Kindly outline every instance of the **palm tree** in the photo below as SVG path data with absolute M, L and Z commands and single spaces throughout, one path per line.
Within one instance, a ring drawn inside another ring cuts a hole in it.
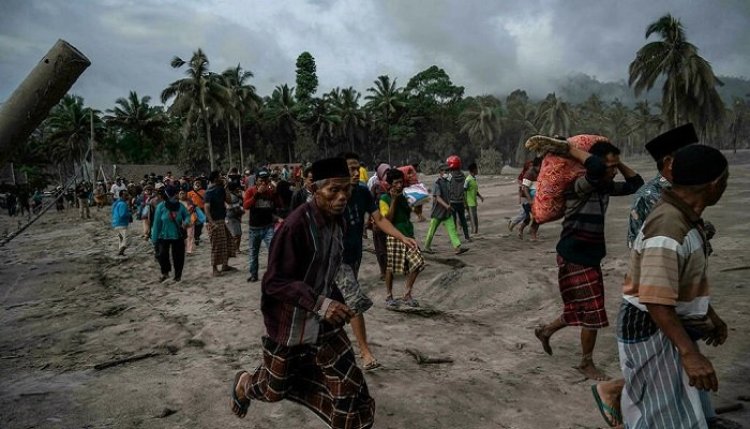
M 128 158 L 140 161 L 152 158 L 162 150 L 168 119 L 160 108 L 149 106 L 151 97 L 147 96 L 139 98 L 135 91 L 130 91 L 129 96 L 118 98 L 113 109 L 107 109 L 108 115 L 104 117 L 107 124 L 122 137 L 119 144 L 123 145 L 127 144 L 129 147 L 118 147 L 117 149 L 128 154 Z
M 340 131 L 346 142 L 348 142 L 350 151 L 354 151 L 354 143 L 356 139 L 357 132 L 362 129 L 364 122 L 364 114 L 359 105 L 359 101 L 361 94 L 353 88 L 349 87 L 340 91 L 340 96 L 333 106 L 333 110 L 340 119 Z
M 76 164 L 80 164 L 83 169 L 83 162 L 91 137 L 91 123 L 93 118 L 95 128 L 102 128 L 101 120 L 98 115 L 99 112 L 88 107 L 84 107 L 83 97 L 67 94 L 63 98 L 52 110 L 44 125 L 47 130 L 47 134 L 44 138 L 52 158 L 69 164 L 72 171 L 76 171 Z
M 561 99 L 557 98 L 555 93 L 550 93 L 539 106 L 537 113 L 537 119 L 541 129 L 544 133 L 551 136 L 556 135 L 569 136 L 572 113 L 568 104 Z
M 648 43 L 639 50 L 629 68 L 629 85 L 633 87 L 637 97 L 641 92 L 650 90 L 660 76 L 666 77 L 662 91 L 662 105 L 667 124 L 671 128 L 683 121 L 702 116 L 712 118 L 723 113 L 723 105 L 717 106 L 718 94 L 714 95 L 716 85 L 724 85 L 714 74 L 710 64 L 698 55 L 698 48 L 686 39 L 684 28 L 679 20 L 667 14 L 648 26 L 645 35 L 647 39 L 653 34 L 659 35 L 661 40 Z
M 255 75 L 249 70 L 243 70 L 239 63 L 236 67 L 227 69 L 222 74 L 225 80 L 223 85 L 229 90 L 238 133 L 239 140 L 240 160 L 240 164 L 245 168 L 242 132 L 242 123 L 248 114 L 257 114 L 261 101 L 256 92 L 256 88 L 252 85 L 246 82 Z
M 284 142 L 287 150 L 288 162 L 292 163 L 295 157 L 294 146 L 294 142 L 296 139 L 298 125 L 299 126 L 297 101 L 294 96 L 294 87 L 290 88 L 285 84 L 275 88 L 264 109 L 264 118 L 274 131 L 276 138 Z
M 199 48 L 192 56 L 188 63 L 175 55 L 170 64 L 174 68 L 179 68 L 187 64 L 186 77 L 171 83 L 161 94 L 161 102 L 166 103 L 169 99 L 176 98 L 169 110 L 175 114 L 186 117 L 185 125 L 189 128 L 199 120 L 204 124 L 211 171 L 215 169 L 215 162 L 211 137 L 210 110 L 227 104 L 226 90 L 221 85 L 218 79 L 212 79 L 208 68 L 209 64 L 207 55 Z
M 463 124 L 460 130 L 461 133 L 466 133 L 472 142 L 479 143 L 482 148 L 487 148 L 491 146 L 500 133 L 500 107 L 498 103 L 486 98 L 476 98 L 474 102 L 461 113 L 458 121 Z
M 328 156 L 328 149 L 334 136 L 337 126 L 341 123 L 341 119 L 336 112 L 332 104 L 331 98 L 327 95 L 322 98 L 313 98 L 310 102 L 310 117 L 308 121 L 309 126 L 317 147 L 322 148 L 326 157 Z
M 378 115 L 378 119 L 383 125 L 387 149 L 388 162 L 391 163 L 390 131 L 390 127 L 398 111 L 405 106 L 403 91 L 396 86 L 396 78 L 391 82 L 389 76 L 385 75 L 381 75 L 374 82 L 375 86 L 366 90 L 371 93 L 364 98 L 368 100 L 367 107 Z

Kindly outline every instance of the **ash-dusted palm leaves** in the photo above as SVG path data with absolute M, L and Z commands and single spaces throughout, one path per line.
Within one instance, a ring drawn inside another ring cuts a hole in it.
M 275 88 L 270 98 L 267 102 L 263 110 L 263 117 L 266 124 L 270 127 L 277 142 L 282 142 L 286 147 L 288 162 L 290 163 L 294 162 L 295 156 L 295 150 L 294 143 L 296 139 L 298 128 L 300 124 L 299 117 L 299 107 L 294 95 L 294 89 L 285 84 Z
M 684 121 L 706 119 L 713 120 L 723 115 L 723 105 L 715 89 L 716 85 L 723 85 L 715 76 L 709 63 L 698 55 L 698 48 L 687 40 L 683 26 L 679 20 L 667 14 L 648 26 L 645 35 L 647 39 L 654 33 L 662 39 L 648 43 L 639 50 L 629 67 L 629 85 L 633 87 L 636 95 L 651 89 L 661 75 L 665 78 L 662 93 L 662 109 L 669 128 L 674 127 Z M 696 126 L 700 128 L 702 124 L 696 122 Z
M 169 64 L 175 69 L 187 65 L 185 78 L 173 82 L 161 93 L 161 101 L 165 103 L 174 97 L 174 103 L 169 107 L 170 112 L 185 118 L 185 126 L 189 128 L 195 126 L 200 120 L 205 128 L 206 140 L 211 171 L 215 169 L 215 161 L 211 136 L 211 110 L 217 110 L 227 105 L 227 91 L 208 69 L 209 61 L 206 54 L 199 48 L 192 56 L 189 62 L 175 56 Z
M 163 144 L 168 127 L 169 120 L 161 108 L 148 105 L 152 97 L 147 96 L 141 97 L 134 91 L 130 91 L 128 98 L 117 98 L 114 109 L 107 109 L 108 114 L 104 118 L 108 127 L 117 135 L 118 139 L 126 143 L 116 149 L 127 154 L 128 159 L 143 162 L 152 159 L 163 149 Z
M 313 98 L 310 102 L 310 116 L 307 122 L 315 141 L 317 147 L 322 148 L 326 157 L 328 157 L 328 149 L 332 144 L 336 130 L 341 122 L 341 119 L 333 108 L 333 101 L 327 94 L 322 98 Z
M 365 116 L 363 111 L 359 105 L 359 101 L 361 94 L 353 88 L 349 87 L 340 91 L 340 96 L 336 98 L 332 107 L 334 112 L 341 119 L 338 127 L 340 135 L 348 145 L 350 151 L 354 151 L 354 145 L 357 139 L 357 135 L 363 128 L 365 124 Z
M 390 128 L 396 118 L 399 111 L 406 106 L 404 91 L 396 86 L 396 79 L 391 81 L 389 76 L 385 75 L 381 75 L 374 82 L 375 86 L 367 89 L 370 94 L 364 98 L 369 102 L 365 105 L 373 114 L 376 120 L 383 127 L 387 151 L 387 155 L 389 164 L 392 162 L 390 136 Z
M 240 163 L 243 168 L 245 168 L 242 127 L 243 122 L 249 117 L 257 117 L 262 101 L 256 92 L 256 88 L 247 82 L 254 76 L 252 72 L 248 70 L 243 70 L 239 63 L 237 66 L 226 70 L 221 74 L 224 79 L 224 85 L 229 92 L 230 102 L 233 108 L 231 111 L 233 120 L 236 125 L 239 139 Z
M 568 136 L 571 128 L 571 122 L 573 113 L 568 104 L 561 99 L 557 97 L 555 93 L 550 93 L 539 106 L 537 113 L 537 118 L 536 122 L 543 133 L 551 136 L 555 135 Z
M 492 97 L 477 97 L 473 103 L 460 114 L 459 121 L 462 125 L 460 132 L 468 135 L 471 141 L 479 145 L 483 148 L 489 148 L 501 132 L 501 107 L 498 101 Z
M 44 125 L 47 135 L 43 138 L 47 143 L 53 159 L 75 171 L 75 165 L 83 162 L 91 137 L 91 119 L 93 114 L 94 125 L 95 129 L 102 129 L 102 123 L 97 111 L 84 106 L 83 97 L 68 94 L 52 109 Z

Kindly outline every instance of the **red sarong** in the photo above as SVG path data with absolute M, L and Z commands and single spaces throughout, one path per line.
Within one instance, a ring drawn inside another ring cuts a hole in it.
M 609 325 L 605 307 L 603 278 L 600 266 L 590 267 L 572 263 L 567 261 L 558 254 L 557 261 L 559 270 L 558 275 L 559 288 L 564 305 L 562 319 L 567 325 L 595 329 L 606 327 Z

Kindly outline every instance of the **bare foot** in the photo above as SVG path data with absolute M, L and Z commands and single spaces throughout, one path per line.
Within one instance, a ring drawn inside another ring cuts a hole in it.
M 583 375 L 589 379 L 600 381 L 606 381 L 611 379 L 607 375 L 602 372 L 594 365 L 593 361 L 582 361 L 580 365 L 576 367 Z
M 547 354 L 552 355 L 552 350 L 549 342 L 550 338 L 550 336 L 549 335 L 545 335 L 544 330 L 544 328 L 540 326 L 535 329 L 535 334 L 536 336 L 541 342 L 544 350 Z
M 250 376 L 248 372 L 242 371 L 235 376 L 235 382 L 234 395 L 231 400 L 231 406 L 232 412 L 240 418 L 244 418 L 247 414 L 247 410 L 250 404 L 250 400 L 245 397 L 245 392 L 242 386 L 247 381 Z

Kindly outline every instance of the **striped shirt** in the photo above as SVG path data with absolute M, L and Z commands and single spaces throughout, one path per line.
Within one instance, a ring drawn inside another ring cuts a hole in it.
M 643 184 L 643 180 L 640 175 L 627 178 L 625 182 L 609 182 L 604 180 L 607 168 L 603 159 L 597 156 L 589 156 L 584 164 L 586 168 L 586 174 L 576 180 L 573 184 L 565 193 L 565 217 L 563 221 L 561 235 L 556 250 L 566 261 L 590 267 L 599 266 L 606 253 L 604 229 L 604 223 L 610 195 L 614 196 L 629 195 L 635 193 Z
M 630 270 L 625 279 L 623 295 L 625 300 L 642 311 L 647 311 L 645 304 L 655 304 L 673 306 L 678 316 L 684 319 L 703 318 L 707 313 L 710 300 L 707 276 L 707 266 L 708 256 L 702 219 L 669 189 L 662 191 L 662 199 L 652 211 L 632 245 L 630 261 Z

